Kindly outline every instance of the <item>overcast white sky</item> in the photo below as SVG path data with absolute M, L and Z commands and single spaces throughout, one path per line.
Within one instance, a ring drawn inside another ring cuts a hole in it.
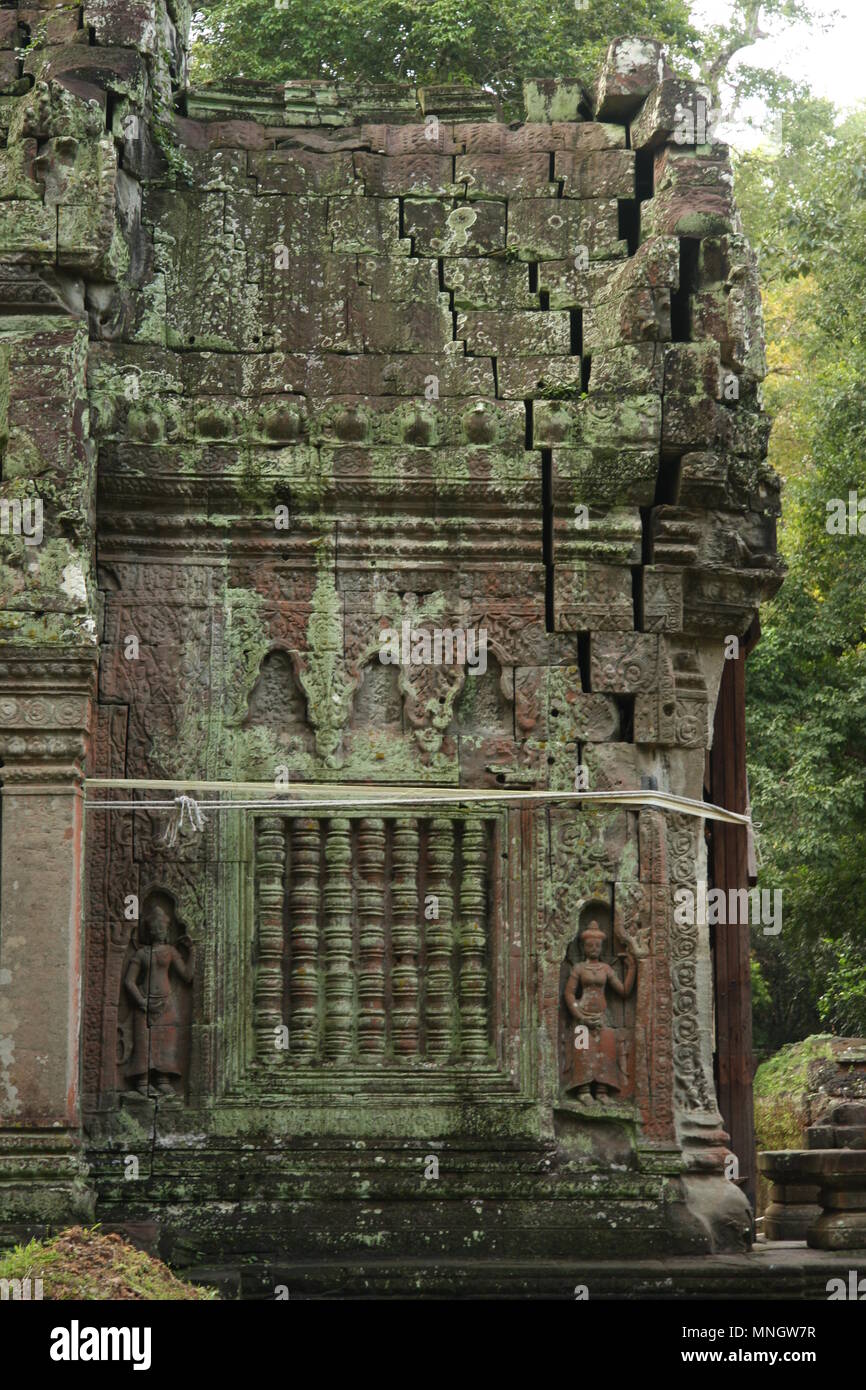
M 764 40 L 742 53 L 749 63 L 774 68 L 794 78 L 808 80 L 818 95 L 829 98 L 841 107 L 850 107 L 866 99 L 866 0 L 812 0 L 815 14 L 828 16 L 835 11 L 841 16 L 827 33 L 812 31 L 800 26 L 794 27 L 783 37 Z M 730 6 L 723 0 L 697 0 L 692 9 L 696 19 L 719 24 L 727 18 Z

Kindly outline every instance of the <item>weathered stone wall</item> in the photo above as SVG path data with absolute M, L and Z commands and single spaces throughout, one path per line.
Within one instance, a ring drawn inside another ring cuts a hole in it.
M 702 821 L 652 810 L 478 807 L 328 813 L 225 811 L 169 849 L 159 814 L 88 811 L 82 1022 L 74 975 L 59 962 L 51 1000 L 65 999 L 65 1071 L 46 1043 L 53 1078 L 77 1072 L 76 1038 L 83 1037 L 82 1094 L 44 1105 L 21 1057 L 40 1048 L 21 1021 L 41 974 L 9 885 L 24 864 L 28 912 L 71 961 L 77 919 L 56 896 L 36 837 L 8 838 L 21 758 L 38 788 L 56 724 L 75 733 L 51 807 L 61 880 L 78 890 L 82 753 L 93 777 L 361 783 L 567 791 L 582 766 L 593 789 L 655 787 L 700 799 L 726 637 L 744 635 L 759 601 L 775 589 L 776 480 L 765 464 L 760 312 L 753 259 L 736 220 L 725 148 L 702 142 L 702 91 L 668 73 L 656 44 L 616 43 L 593 92 L 576 81 L 528 83 L 526 123 L 502 125 L 483 92 L 246 83 L 185 94 L 171 123 L 170 95 L 184 80 L 182 12 L 106 1 L 47 16 L 47 40 L 12 73 L 4 110 L 1 349 L 9 380 L 2 494 L 45 499 L 42 546 L 2 536 L 3 951 L 13 962 L 2 1155 L 44 1123 L 84 1136 L 90 1189 L 102 1218 L 144 1224 L 176 1256 L 222 1258 L 277 1250 L 299 1260 L 364 1253 L 515 1258 L 740 1247 L 747 1236 L 745 1202 L 722 1173 L 726 1149 L 712 1082 L 712 978 L 707 930 L 673 923 L 673 891 L 707 876 Z M 562 991 L 591 918 L 617 980 L 634 959 L 636 980 L 623 1000 L 608 994 L 609 1105 L 571 1088 L 571 1026 Z M 382 664 L 382 631 L 485 630 L 487 673 L 415 659 Z M 171 1037 L 141 1025 L 128 979 L 152 948 L 145 925 L 159 904 L 169 920 Z M 143 1045 L 160 1092 L 136 1094 Z M 40 1215 L 24 1188 L 6 1219 Z M 87 700 L 99 637 L 98 692 Z

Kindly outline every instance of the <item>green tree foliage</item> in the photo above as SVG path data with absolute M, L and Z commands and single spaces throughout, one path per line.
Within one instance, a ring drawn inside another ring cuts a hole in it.
M 702 29 L 693 24 L 691 0 L 201 0 L 195 10 L 193 72 L 195 82 L 240 77 L 280 81 L 300 78 L 429 83 L 461 82 L 488 87 L 511 114 L 520 115 L 521 81 L 527 77 L 577 75 L 591 81 L 610 39 L 623 35 L 644 35 L 664 41 L 673 67 L 710 85 L 716 105 L 732 108 L 741 100 L 760 93 L 775 102 L 789 94 L 791 84 L 781 75 L 735 59 L 758 40 L 799 20 L 814 21 L 809 0 L 731 0 L 725 23 Z
M 734 0 L 728 7 L 725 23 L 710 26 L 702 31 L 699 43 L 699 72 L 702 81 L 710 87 L 715 105 L 726 110 L 736 110 L 745 99 L 757 96 L 764 98 L 772 111 L 790 98 L 794 84 L 779 71 L 757 67 L 752 63 L 733 60 L 757 42 L 774 34 L 794 23 L 829 27 L 830 20 L 820 21 L 808 0 Z
M 240 76 L 281 80 L 307 78 L 428 83 L 461 82 L 489 86 L 506 105 L 520 98 L 520 83 L 525 76 L 592 74 L 611 37 L 632 32 L 668 40 L 677 54 L 687 57 L 697 54 L 698 36 L 690 21 L 688 0 L 593 0 L 585 7 L 574 0 L 278 0 L 215 0 L 197 12 L 196 80 Z
M 781 544 L 790 572 L 778 598 L 762 613 L 763 639 L 748 663 L 749 756 L 753 814 L 762 827 L 762 885 L 783 890 L 784 925 L 779 938 L 756 937 L 758 964 L 768 996 L 756 1010 L 760 1037 L 770 1048 L 822 1026 L 840 1033 L 866 1033 L 866 596 L 866 509 L 855 534 L 831 534 L 827 528 L 834 498 L 847 505 L 851 491 L 866 504 L 866 180 L 866 112 L 835 126 L 833 108 L 800 94 L 787 110 L 782 153 L 774 160 L 758 152 L 738 161 L 737 184 L 745 225 L 760 251 L 768 337 L 767 405 L 775 419 L 770 458 L 786 480 Z

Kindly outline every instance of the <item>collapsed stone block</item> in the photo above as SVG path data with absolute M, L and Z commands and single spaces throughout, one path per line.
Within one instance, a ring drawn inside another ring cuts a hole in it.
M 595 88 L 595 117 L 601 121 L 627 119 L 670 73 L 665 60 L 663 47 L 659 42 L 644 38 L 615 39 L 608 48 Z

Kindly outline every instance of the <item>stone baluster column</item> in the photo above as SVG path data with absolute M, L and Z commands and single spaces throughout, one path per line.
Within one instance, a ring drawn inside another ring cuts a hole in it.
M 325 845 L 324 923 L 323 934 L 325 958 L 324 994 L 325 998 L 324 1050 L 327 1060 L 346 1061 L 351 1057 L 353 1036 L 352 925 L 352 861 L 351 824 L 348 818 L 336 817 L 329 821 Z
M 437 1058 L 447 1057 L 454 1047 L 454 986 L 453 963 L 454 934 L 453 915 L 454 832 L 451 820 L 446 817 L 437 817 L 432 820 L 430 829 L 428 891 L 435 896 L 434 914 L 425 924 L 427 951 L 427 1027 L 429 1056 Z
M 484 1057 L 488 1051 L 487 1030 L 487 981 L 485 965 L 487 897 L 487 871 L 485 829 L 483 819 L 468 816 L 463 824 L 462 853 L 463 869 L 459 895 L 460 911 L 459 943 L 460 957 L 459 988 L 461 1027 L 461 1051 L 464 1061 Z
M 291 950 L 290 985 L 290 1049 L 293 1056 L 309 1061 L 315 1058 L 319 1045 L 319 980 L 318 967 L 320 888 L 321 824 L 316 818 L 297 818 L 292 821 L 291 838 L 290 938 Z
M 358 841 L 359 880 L 358 893 L 359 933 L 360 953 L 358 979 L 359 1020 L 358 1028 L 359 1052 L 363 1058 L 384 1056 L 386 1039 L 385 980 L 385 860 L 386 836 L 384 819 L 366 818 L 360 822 Z
M 254 988 L 254 1028 L 258 1061 L 268 1065 L 283 1060 L 284 1052 L 278 1045 L 278 1030 L 283 1023 L 284 963 L 284 933 L 283 918 L 285 891 L 286 842 L 286 823 L 282 817 L 261 817 L 256 828 L 256 875 L 258 895 L 258 955 Z
M 417 822 L 414 818 L 399 818 L 394 823 L 392 874 L 392 939 L 393 953 L 392 984 L 393 1000 L 392 1033 L 395 1054 L 399 1057 L 417 1054 L 419 1047 L 419 984 L 418 955 L 420 947 L 418 888 L 418 852 L 419 840 Z

